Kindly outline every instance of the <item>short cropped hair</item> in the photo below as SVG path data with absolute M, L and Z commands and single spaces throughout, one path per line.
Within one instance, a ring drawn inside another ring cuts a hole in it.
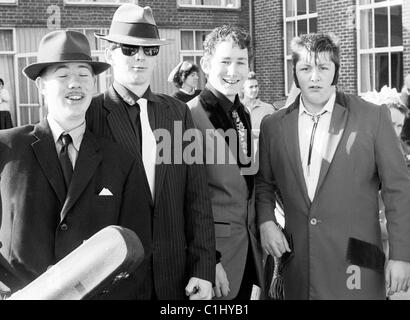
M 338 80 L 339 75 L 340 63 L 340 46 L 339 41 L 333 34 L 317 33 L 311 33 L 309 34 L 305 34 L 294 38 L 291 43 L 292 54 L 292 58 L 294 77 L 295 84 L 299 89 L 299 84 L 296 75 L 296 65 L 300 58 L 300 53 L 305 49 L 309 52 L 314 55 L 315 60 L 317 59 L 319 54 L 325 53 L 329 53 L 331 61 L 335 64 L 335 75 L 333 80 L 332 85 L 336 85 Z
M 179 68 L 175 74 L 172 80 L 175 85 L 177 88 L 181 88 L 184 82 L 188 76 L 194 72 L 200 73 L 199 72 L 199 67 L 195 64 L 189 61 L 184 61 Z
M 251 41 L 249 33 L 242 27 L 235 25 L 222 25 L 212 30 L 206 37 L 203 44 L 204 50 L 204 56 L 212 56 L 214 53 L 216 45 L 221 42 L 225 41 L 230 40 L 241 49 L 249 49 Z

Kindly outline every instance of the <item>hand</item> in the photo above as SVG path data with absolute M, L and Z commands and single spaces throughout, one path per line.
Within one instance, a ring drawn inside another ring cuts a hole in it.
M 261 224 L 260 227 L 261 244 L 264 251 L 269 255 L 269 254 L 278 258 L 282 256 L 286 251 L 291 252 L 289 245 L 283 233 L 277 226 L 273 221 L 268 221 Z
M 191 277 L 185 289 L 185 292 L 187 296 L 189 296 L 190 301 L 191 300 L 210 300 L 212 297 L 212 283 L 209 281 L 200 279 L 195 277 Z
M 223 296 L 225 297 L 229 294 L 230 290 L 229 287 L 229 283 L 226 272 L 225 271 L 221 263 L 216 264 L 216 275 L 214 291 L 215 296 L 219 298 Z
M 391 295 L 397 292 L 401 291 L 405 291 L 405 292 L 409 289 L 410 285 L 410 262 L 405 261 L 389 260 L 386 269 L 386 285 L 388 289 L 388 295 Z
M 5 296 L 6 298 L 11 292 L 10 288 L 7 287 L 4 283 L 0 281 L 0 300 L 3 300 Z

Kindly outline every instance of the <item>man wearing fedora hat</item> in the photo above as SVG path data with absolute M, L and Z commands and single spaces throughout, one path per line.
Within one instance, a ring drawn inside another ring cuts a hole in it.
M 85 113 L 91 102 L 97 75 L 109 68 L 109 64 L 91 60 L 89 43 L 83 34 L 73 31 L 54 31 L 43 37 L 39 46 L 38 62 L 27 66 L 23 72 L 29 79 L 33 80 L 44 97 L 48 112 L 47 117 L 36 124 L 0 131 L 0 179 L 1 203 L 0 252 L 24 285 L 33 280 L 99 230 L 110 225 L 120 225 L 134 231 L 140 238 L 145 250 L 146 257 L 150 257 L 151 229 L 149 202 L 144 193 L 140 177 L 144 170 L 133 158 L 112 142 L 95 136 L 86 128 Z M 100 295 L 96 298 L 134 299 L 138 278 L 146 277 L 147 263 L 143 263 L 138 270 L 105 295 Z
M 113 67 L 114 83 L 104 94 L 94 98 L 91 106 L 87 113 L 87 125 L 96 134 L 113 140 L 120 144 L 144 166 L 146 175 L 144 181 L 147 193 L 152 200 L 153 250 L 151 265 L 151 277 L 147 277 L 144 289 L 139 290 L 138 297 L 146 299 L 187 299 L 210 299 L 212 295 L 212 283 L 215 278 L 215 244 L 212 214 L 207 188 L 204 164 L 196 164 L 176 163 L 181 146 L 174 145 L 178 131 L 173 129 L 176 123 L 181 125 L 183 131 L 194 128 L 190 111 L 184 103 L 167 95 L 152 93 L 150 86 L 153 72 L 161 46 L 168 42 L 160 37 L 150 6 L 144 8 L 133 4 L 124 4 L 118 8 L 114 15 L 108 35 L 95 34 L 96 36 L 109 42 L 106 52 L 106 59 Z M 173 138 L 166 151 L 172 153 L 171 163 L 158 163 L 157 140 L 154 135 L 155 130 L 166 130 Z M 183 148 L 189 143 L 184 141 Z

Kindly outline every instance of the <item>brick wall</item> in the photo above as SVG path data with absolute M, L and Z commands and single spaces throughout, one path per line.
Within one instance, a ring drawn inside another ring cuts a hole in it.
M 341 60 L 341 65 L 340 76 L 338 86 L 342 91 L 357 94 L 357 46 L 355 22 L 355 13 L 354 9 L 356 1 L 354 0 L 334 0 L 330 1 L 326 0 L 317 0 L 318 24 L 318 32 L 332 32 L 341 40 L 341 50 L 340 54 Z
M 403 34 L 403 44 L 404 48 L 403 57 L 403 72 L 404 76 L 405 76 L 410 73 L 410 1 L 403 1 L 402 12 Z
M 40 1 L 26 0 L 18 0 L 18 5 L 4 5 L 0 4 L 0 26 L 33 27 L 45 27 L 50 14 L 46 12 L 50 6 L 55 5 L 59 7 L 61 15 L 61 28 L 74 27 L 109 27 L 111 19 L 117 7 L 115 6 L 104 6 L 64 5 L 64 0 L 44 0 Z M 149 0 L 145 1 L 139 1 L 139 5 L 143 6 L 150 5 L 153 9 L 154 17 L 158 25 L 163 28 L 202 28 L 211 29 L 216 26 L 225 23 L 231 23 L 240 24 L 247 28 L 249 27 L 248 10 L 248 1 L 243 0 L 241 9 L 235 10 L 211 9 L 199 9 L 177 8 L 177 0 Z
M 272 102 L 283 98 L 285 90 L 283 48 L 283 32 L 282 1 L 276 1 L 254 0 L 254 40 L 255 52 L 254 63 L 260 89 L 260 98 L 265 101 Z

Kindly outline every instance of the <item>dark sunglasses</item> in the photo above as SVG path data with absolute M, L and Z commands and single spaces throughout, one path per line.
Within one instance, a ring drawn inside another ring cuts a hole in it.
M 121 48 L 122 53 L 127 56 L 133 56 L 138 52 L 140 47 L 142 47 L 143 51 L 146 56 L 154 56 L 158 55 L 159 51 L 159 46 L 133 46 L 122 44 L 116 44 L 115 48 Z

